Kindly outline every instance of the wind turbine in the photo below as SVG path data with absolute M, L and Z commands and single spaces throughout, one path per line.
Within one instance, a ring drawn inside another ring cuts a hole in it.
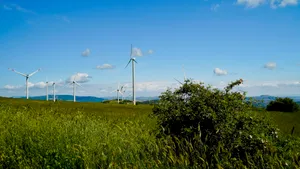
M 78 74 L 78 72 L 74 77 L 71 83 L 68 83 L 73 85 L 73 101 L 76 102 L 76 85 L 82 87 L 79 83 L 75 82 L 77 81 L 75 80 Z
M 52 85 L 53 87 L 53 100 L 55 103 L 55 87 L 56 83 L 54 81 Z
M 133 63 L 137 63 L 134 57 L 132 57 L 132 44 L 131 46 L 131 50 L 130 59 L 128 63 L 125 68 L 130 64 L 131 61 L 132 65 L 132 89 L 133 87 L 132 94 L 133 99 L 132 102 L 133 100 L 133 105 L 136 105 L 135 90 L 135 64 Z
M 58 86 L 63 85 L 63 83 L 61 79 L 60 80 L 55 82 L 56 81 L 49 82 L 52 83 L 53 91 L 53 101 L 55 102 L 57 99 L 56 92 L 55 94 L 56 90 L 55 89 L 56 85 L 60 85 Z M 47 80 L 46 84 L 47 82 L 47 101 L 49 97 L 48 94 L 48 85 L 49 81 Z
M 118 82 L 118 86 L 117 90 L 112 91 L 111 94 L 113 92 L 117 92 L 117 98 L 119 104 L 119 94 L 123 95 L 122 94 L 120 88 L 120 84 Z M 123 87 L 123 86 L 122 85 L 122 87 Z
M 34 74 L 41 70 L 40 68 L 37 70 L 29 74 L 25 74 L 14 70 L 14 69 L 9 68 L 9 70 L 10 70 L 25 77 L 26 79 L 26 99 L 28 99 L 29 98 L 28 93 L 29 93 L 28 86 L 28 81 L 29 77 L 33 76 Z
M 48 80 L 46 78 L 46 101 L 48 101 L 48 96 L 49 98 L 48 91 Z
M 184 83 L 186 80 L 186 75 L 184 67 L 184 65 L 182 65 L 182 69 L 184 76 Z M 182 85 L 183 85 L 183 83 L 175 78 L 174 78 L 176 81 Z
M 122 96 L 122 101 L 124 101 L 124 96 L 123 98 L 125 91 L 125 86 L 121 86 L 120 93 Z

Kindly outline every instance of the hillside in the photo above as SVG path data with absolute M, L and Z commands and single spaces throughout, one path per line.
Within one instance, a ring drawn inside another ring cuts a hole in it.
M 93 96 L 76 96 L 76 101 L 79 102 L 102 102 L 107 99 L 95 97 Z M 71 95 L 56 95 L 57 100 L 66 101 L 73 101 L 73 96 Z M 32 100 L 46 100 L 46 96 L 45 95 L 43 96 L 33 96 L 29 98 Z M 49 100 L 53 100 L 53 95 L 49 95 Z M 17 97 L 20 98 L 24 99 L 27 97 Z

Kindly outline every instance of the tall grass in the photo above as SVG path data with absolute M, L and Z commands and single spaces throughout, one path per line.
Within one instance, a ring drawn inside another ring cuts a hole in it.
M 152 166 L 155 160 L 145 153 L 144 149 L 148 146 L 155 145 L 155 139 L 150 133 L 151 128 L 153 122 L 144 115 L 136 116 L 112 116 L 108 118 L 108 115 L 90 114 L 79 111 L 55 108 L 47 108 L 33 109 L 27 106 L 15 108 L 15 109 L 3 104 L 0 108 L 0 166 L 3 168 L 81 168 L 107 168 L 110 166 L 120 166 L 124 167 L 137 166 L 143 166 L 152 161 Z
M 239 168 L 246 165 L 238 159 L 232 159 L 231 154 L 224 150 L 224 146 L 218 145 L 219 153 L 213 155 L 217 163 L 210 163 L 210 159 L 205 156 L 207 154 L 206 147 L 200 144 L 192 144 L 186 140 L 158 139 L 154 130 L 157 126 L 155 118 L 149 118 L 152 106 L 142 105 L 137 106 L 89 103 L 71 103 L 65 102 L 57 103 L 38 101 L 6 100 L 0 99 L 0 168 L 115 168 L 215 168 L 216 166 L 226 168 Z M 255 157 L 249 157 L 247 165 L 254 169 L 257 164 L 266 168 L 271 166 L 278 168 L 286 168 L 299 165 L 299 156 L 290 152 L 290 147 L 295 146 L 290 142 L 284 150 L 284 155 L 273 153 L 270 155 L 259 154 Z M 272 164 L 264 164 L 265 161 L 272 162 Z M 287 159 L 286 165 L 282 159 Z M 192 164 L 190 160 L 194 161 L 198 162 Z M 181 150 L 179 154 L 177 150 Z

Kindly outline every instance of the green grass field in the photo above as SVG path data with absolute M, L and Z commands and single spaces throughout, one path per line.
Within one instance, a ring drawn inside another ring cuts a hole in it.
M 171 161 L 176 163 L 171 154 L 162 153 L 161 149 L 166 149 L 163 144 L 159 144 L 155 138 L 155 133 L 151 133 L 156 126 L 156 120 L 149 117 L 153 107 L 149 105 L 139 105 L 135 106 L 129 105 L 108 104 L 96 103 L 50 102 L 42 101 L 29 101 L 21 99 L 14 99 L 0 98 L 0 167 L 3 168 L 164 168 L 168 168 L 167 163 Z M 300 113 L 289 113 L 257 111 L 257 113 L 269 116 L 280 129 L 283 133 L 289 134 L 293 126 L 295 126 L 295 135 L 300 135 Z M 184 164 L 184 159 L 178 159 L 180 161 Z
M 271 119 L 271 122 L 275 124 L 282 132 L 283 134 L 287 135 L 291 134 L 292 128 L 295 127 L 293 135 L 298 136 L 300 136 L 300 112 L 291 113 L 283 112 L 270 112 L 263 110 L 257 110 L 256 113 L 259 114 L 263 115 L 262 118 L 267 118 Z

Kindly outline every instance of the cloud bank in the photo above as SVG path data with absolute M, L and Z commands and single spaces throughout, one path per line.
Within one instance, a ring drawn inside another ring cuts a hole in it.
M 275 9 L 279 7 L 281 7 L 294 6 L 298 5 L 299 1 L 298 3 L 299 0 L 237 0 L 236 3 L 236 4 L 241 5 L 243 5 L 247 7 L 248 8 L 255 8 L 262 5 L 267 4 L 272 8 Z

